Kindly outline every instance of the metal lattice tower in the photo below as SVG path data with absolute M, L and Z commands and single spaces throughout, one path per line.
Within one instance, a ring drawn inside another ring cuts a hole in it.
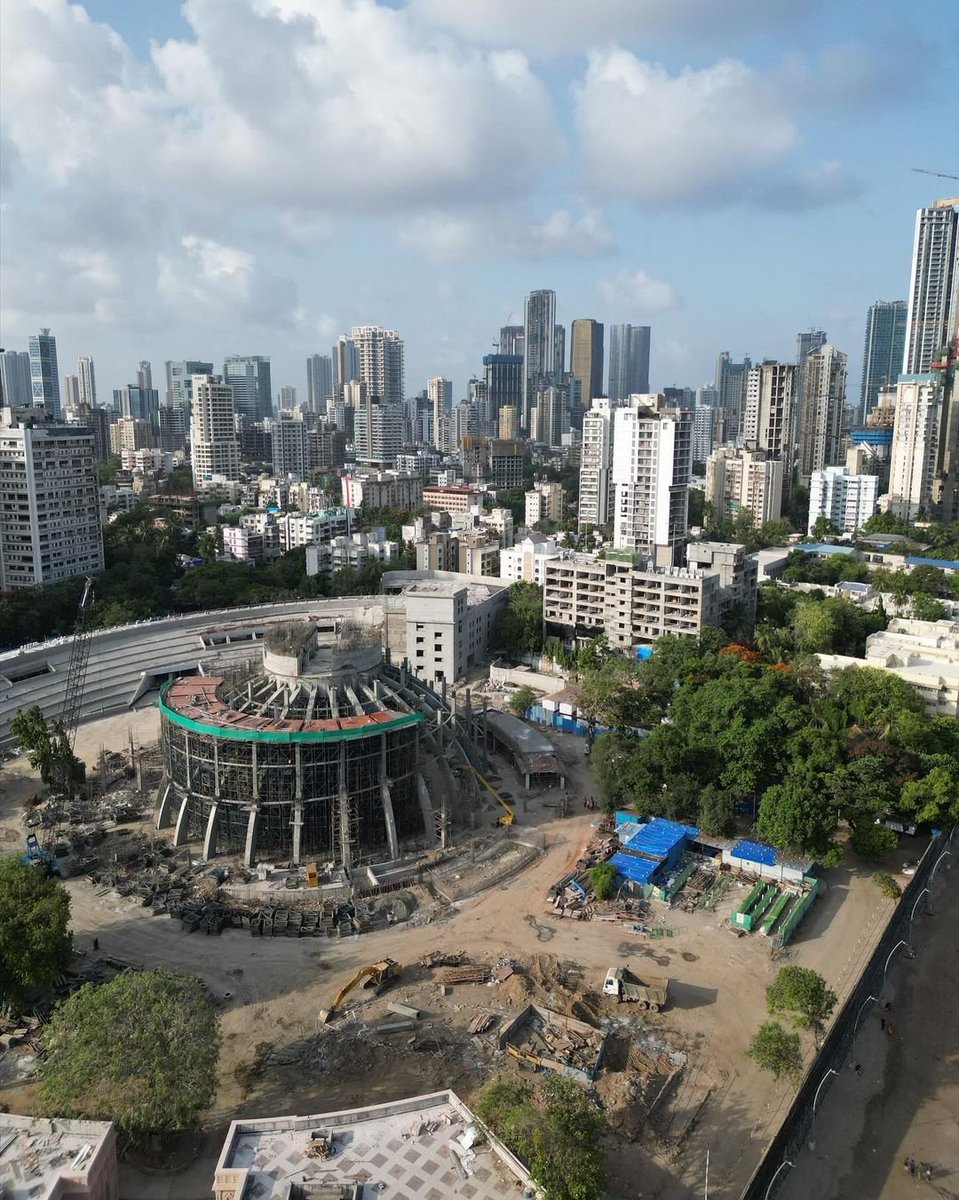
M 64 699 L 59 719 L 71 751 L 74 745 L 80 712 L 89 656 L 92 631 L 90 623 L 94 595 L 92 578 L 88 577 L 85 581 L 84 589 L 79 604 L 68 670 Z

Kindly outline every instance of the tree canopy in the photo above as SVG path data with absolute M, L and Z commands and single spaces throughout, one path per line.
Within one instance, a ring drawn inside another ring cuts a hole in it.
M 68 892 L 56 879 L 47 877 L 39 867 L 21 862 L 18 857 L 0 858 L 0 1005 L 17 1010 L 32 990 L 46 991 L 71 962 L 72 939 L 68 929 L 70 904 Z
M 86 984 L 56 1009 L 44 1035 L 45 1059 L 41 1073 L 40 1102 L 51 1115 L 93 1119 L 113 1119 L 122 1133 L 135 1141 L 152 1134 L 166 1134 L 192 1127 L 214 1098 L 220 1039 L 219 1020 L 200 979 L 166 970 L 123 973 L 104 985 Z
M 543 646 L 543 606 L 542 589 L 536 584 L 526 581 L 517 581 L 508 588 L 506 607 L 500 613 L 493 631 L 493 645 L 515 659 L 538 652 Z
M 786 1014 L 798 1027 L 811 1029 L 818 1037 L 832 1013 L 837 1001 L 836 993 L 828 988 L 822 975 L 814 970 L 791 964 L 780 969 L 774 981 L 767 989 L 767 1008 L 772 1015 Z
M 777 1080 L 785 1077 L 795 1082 L 801 1074 L 802 1066 L 801 1039 L 798 1034 L 788 1032 L 780 1023 L 773 1021 L 762 1024 L 750 1043 L 746 1053 L 760 1069 L 772 1073 Z

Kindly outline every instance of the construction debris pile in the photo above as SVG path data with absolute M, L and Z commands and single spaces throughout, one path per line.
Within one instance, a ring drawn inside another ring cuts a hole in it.
M 593 1081 L 602 1065 L 606 1036 L 603 1031 L 588 1023 L 532 1003 L 516 1017 L 501 1034 L 500 1044 L 511 1056 L 536 1066 L 567 1075 L 582 1082 Z

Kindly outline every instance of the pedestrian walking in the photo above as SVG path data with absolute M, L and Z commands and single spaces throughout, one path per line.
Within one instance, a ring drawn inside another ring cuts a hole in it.
M 886 1031 L 889 1037 L 892 1037 L 894 1034 L 895 1027 L 892 1022 L 888 1022 L 886 1027 Z
M 903 1161 L 903 1165 L 905 1170 L 907 1174 L 911 1176 L 913 1173 L 913 1166 L 911 1158 L 908 1156 L 906 1156 Z
M 886 1020 L 884 1016 L 881 1016 L 881 1031 L 885 1033 L 886 1025 Z

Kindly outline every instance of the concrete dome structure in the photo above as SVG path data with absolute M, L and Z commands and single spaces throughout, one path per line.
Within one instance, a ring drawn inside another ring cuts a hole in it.
M 159 702 L 164 770 L 157 827 L 175 826 L 175 844 L 202 842 L 204 856 L 241 854 L 249 866 L 260 857 L 299 863 L 316 860 L 346 866 L 393 860 L 446 841 L 450 802 L 458 791 L 443 749 L 456 741 L 455 756 L 468 761 L 477 754 L 452 727 L 447 706 L 435 691 L 385 660 L 377 631 L 341 621 L 298 620 L 272 628 L 263 640 L 262 667 L 233 675 L 201 675 L 175 679 L 162 689 Z

